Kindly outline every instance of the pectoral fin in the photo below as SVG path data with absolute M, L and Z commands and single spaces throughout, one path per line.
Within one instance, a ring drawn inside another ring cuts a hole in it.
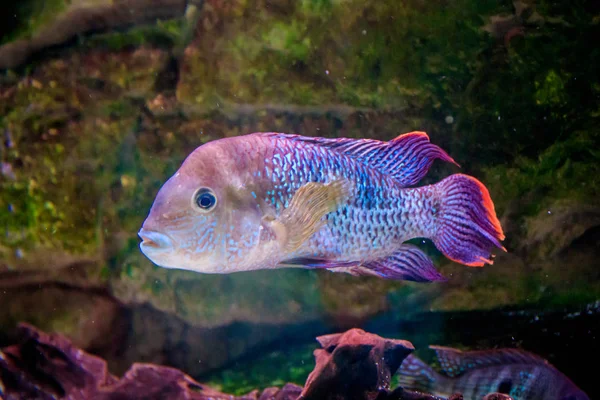
M 327 184 L 312 182 L 305 184 L 296 191 L 288 206 L 277 219 L 265 217 L 264 222 L 270 225 L 277 239 L 281 243 L 283 251 L 288 253 L 296 250 L 325 224 L 323 217 L 327 214 L 336 210 L 350 196 L 350 184 L 346 181 L 338 180 Z

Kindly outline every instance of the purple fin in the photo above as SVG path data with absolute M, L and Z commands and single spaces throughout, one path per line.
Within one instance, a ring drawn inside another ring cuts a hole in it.
M 430 366 L 417 357 L 411 354 L 403 361 L 397 373 L 399 384 L 402 388 L 430 393 L 433 392 L 436 387 L 440 386 L 440 381 L 445 378 L 438 373 Z
M 434 161 L 438 159 L 458 165 L 445 151 L 438 146 L 430 142 L 428 135 L 424 132 L 415 131 L 401 135 L 390 141 L 388 146 L 387 155 L 377 162 L 377 167 L 388 171 L 404 187 L 413 185 L 419 182 L 427 173 Z
M 437 212 L 434 217 L 436 221 L 436 229 L 432 238 L 436 246 L 444 255 L 452 260 L 468 266 L 482 266 L 486 263 L 492 265 L 491 250 L 496 247 L 506 251 L 500 243 L 504 236 L 500 223 L 496 215 L 493 203 L 486 187 L 475 178 L 461 174 L 455 174 L 434 185 L 439 203 Z
M 399 250 L 391 256 L 380 260 L 371 261 L 366 263 L 358 261 L 338 262 L 325 259 L 313 258 L 296 258 L 282 262 L 282 265 L 299 265 L 310 268 L 324 268 L 334 272 L 342 272 L 351 274 L 355 276 L 375 276 L 386 279 L 395 280 L 402 280 L 420 282 L 447 281 L 447 279 L 436 270 L 433 263 L 430 259 L 422 250 L 415 246 L 406 244 L 400 246 Z
M 356 159 L 370 167 L 374 168 L 387 175 L 391 175 L 403 187 L 414 185 L 425 176 L 435 159 L 440 159 L 458 165 L 445 151 L 430 142 L 428 135 L 424 132 L 412 132 L 403 134 L 388 142 L 371 139 L 329 138 L 314 137 L 268 132 L 260 135 L 309 143 L 325 147 L 342 153 Z
M 407 244 L 403 244 L 398 251 L 391 256 L 387 258 L 366 263 L 361 265 L 360 270 L 355 271 L 357 275 L 375 275 L 386 279 L 419 282 L 447 281 L 447 279 L 435 269 L 434 265 L 430 258 L 418 247 Z
M 459 351 L 461 350 L 440 346 L 428 346 L 435 351 L 443 372 L 450 377 L 456 377 L 468 371 L 483 367 L 499 365 L 518 364 L 538 365 L 547 367 L 551 365 L 544 359 L 532 353 L 519 349 L 499 349 L 476 351 Z

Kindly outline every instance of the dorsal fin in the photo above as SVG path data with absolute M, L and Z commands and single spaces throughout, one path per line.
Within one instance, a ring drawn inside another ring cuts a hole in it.
M 260 135 L 309 143 L 325 147 L 342 153 L 358 160 L 368 166 L 374 168 L 387 175 L 391 175 L 403 187 L 414 185 L 422 179 L 428 171 L 435 159 L 440 159 L 458 165 L 445 151 L 430 142 L 428 135 L 424 132 L 415 132 L 403 134 L 388 142 L 371 139 L 330 138 L 312 137 L 271 132 L 259 133 Z
M 539 356 L 521 349 L 514 349 L 510 348 L 476 351 L 463 351 L 452 348 L 440 346 L 428 346 L 435 351 L 443 372 L 448 376 L 455 377 L 473 369 L 498 365 L 517 364 L 522 364 L 551 366 L 546 360 Z

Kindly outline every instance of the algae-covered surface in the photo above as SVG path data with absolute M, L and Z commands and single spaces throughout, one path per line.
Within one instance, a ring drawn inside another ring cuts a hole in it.
M 34 321 L 41 328 L 65 332 L 89 344 L 87 315 L 119 315 L 105 301 L 125 307 L 148 304 L 193 326 L 215 328 L 238 322 L 275 325 L 321 320 L 335 327 L 354 327 L 385 311 L 406 315 L 423 311 L 485 310 L 505 306 L 566 306 L 585 304 L 600 298 L 598 259 L 600 156 L 600 50 L 592 45 L 599 32 L 600 10 L 591 2 L 499 1 L 287 0 L 206 1 L 175 18 L 79 35 L 76 39 L 41 51 L 17 67 L 4 69 L 0 78 L 0 132 L 2 136 L 0 188 L 0 302 L 13 305 L 0 312 L 0 329 L 10 331 L 17 320 Z M 429 241 L 414 240 L 429 252 L 449 282 L 430 284 L 399 283 L 318 271 L 296 270 L 262 271 L 215 276 L 157 268 L 139 253 L 137 233 L 159 188 L 194 148 L 213 139 L 260 131 L 277 131 L 316 136 L 390 139 L 412 129 L 425 131 L 461 165 L 461 169 L 436 163 L 423 185 L 458 171 L 476 176 L 488 186 L 506 234 L 507 254 L 499 254 L 494 265 L 471 269 L 445 260 Z M 99 7 L 122 2 L 30 0 L 14 6 L 16 18 L 0 42 L 7 46 L 19 39 L 33 40 L 39 31 L 73 9 Z M 55 301 L 65 289 L 87 293 L 92 289 L 103 299 Z M 35 291 L 40 284 L 37 304 L 28 296 L 16 296 L 24 286 Z M 70 264 L 88 259 L 74 277 Z

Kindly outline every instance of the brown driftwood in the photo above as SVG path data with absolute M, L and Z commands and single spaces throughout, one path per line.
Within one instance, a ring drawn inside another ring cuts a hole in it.
M 34 34 L 31 39 L 20 39 L 0 47 L 0 69 L 9 69 L 18 67 L 27 61 L 37 52 L 67 43 L 79 36 L 127 28 L 132 26 L 154 22 L 158 19 L 180 18 L 184 16 L 188 1 L 184 0 L 121 0 L 108 5 L 74 8 L 59 16 L 55 21 Z

